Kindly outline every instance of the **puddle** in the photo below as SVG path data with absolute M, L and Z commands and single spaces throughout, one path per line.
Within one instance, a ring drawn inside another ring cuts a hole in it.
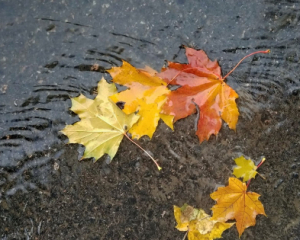
M 295 240 L 300 233 L 299 218 L 299 206 L 294 204 L 299 197 L 299 173 L 300 169 L 299 150 L 300 81 L 299 74 L 299 5 L 292 1 L 254 1 L 241 4 L 231 1 L 222 4 L 205 1 L 200 5 L 182 0 L 168 1 L 134 1 L 129 3 L 108 1 L 91 1 L 87 3 L 68 3 L 64 2 L 37 4 L 27 1 L 4 3 L 0 10 L 0 165 L 0 216 L 1 220 L 0 235 L 2 239 L 33 239 L 37 238 L 60 239 L 90 239 L 97 236 L 102 239 L 180 239 L 184 235 L 175 229 L 172 206 L 187 203 L 209 210 L 213 203 L 209 196 L 216 186 L 225 185 L 231 173 L 232 159 L 244 154 L 256 160 L 263 156 L 268 158 L 261 170 L 268 180 L 253 180 L 253 190 L 261 194 L 268 218 L 259 217 L 255 228 L 248 228 L 241 239 L 281 239 L 285 236 Z M 174 133 L 161 123 L 152 141 L 143 138 L 139 142 L 159 159 L 164 171 L 158 172 L 141 152 L 124 140 L 116 158 L 109 166 L 104 158 L 94 164 L 89 161 L 77 162 L 84 150 L 82 146 L 65 144 L 67 138 L 58 132 L 67 124 L 72 124 L 80 119 L 69 110 L 71 103 L 70 98 L 81 94 L 94 99 L 97 83 L 102 77 L 111 80 L 106 70 L 114 66 L 120 66 L 123 59 L 138 67 L 149 65 L 158 71 L 168 61 L 186 62 L 182 45 L 204 49 L 211 59 L 218 59 L 224 75 L 244 56 L 254 51 L 270 49 L 270 55 L 259 55 L 248 59 L 227 79 L 227 83 L 239 94 L 238 105 L 241 114 L 236 134 L 224 124 L 219 135 L 200 145 L 194 132 L 194 116 L 176 123 Z M 224 234 L 224 239 L 239 239 L 234 230 Z M 285 226 L 289 233 L 282 233 Z

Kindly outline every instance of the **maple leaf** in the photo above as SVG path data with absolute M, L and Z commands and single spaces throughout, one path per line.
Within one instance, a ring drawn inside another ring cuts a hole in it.
M 112 82 L 128 87 L 128 89 L 119 93 L 114 94 L 111 98 L 113 102 L 126 102 L 123 111 L 128 114 L 130 114 L 138 111 L 139 115 L 141 116 L 139 120 L 128 132 L 132 134 L 132 138 L 138 139 L 146 134 L 151 139 L 160 119 L 162 119 L 169 127 L 173 129 L 173 116 L 161 113 L 161 108 L 167 99 L 167 96 L 170 92 L 165 82 L 160 78 L 155 76 L 153 70 L 149 70 L 137 69 L 125 61 L 123 61 L 123 65 L 120 67 L 114 67 L 108 71 L 112 77 Z
M 98 84 L 98 94 L 94 100 L 89 99 L 82 95 L 71 99 L 72 103 L 71 111 L 77 113 L 81 120 L 72 125 L 67 125 L 61 132 L 69 137 L 69 143 L 77 143 L 82 144 L 86 147 L 82 158 L 94 158 L 96 162 L 97 160 L 106 153 L 110 156 L 111 160 L 113 159 L 126 132 L 132 125 L 138 121 L 139 117 L 138 115 L 134 114 L 127 115 L 114 104 L 109 98 L 109 97 L 117 92 L 116 88 L 114 84 L 109 84 L 102 78 Z
M 245 182 L 252 178 L 256 178 L 255 177 L 258 172 L 256 171 L 258 167 L 257 167 L 251 159 L 247 160 L 244 156 L 240 156 L 240 157 L 235 159 L 235 163 L 238 165 L 235 167 L 234 166 L 233 174 L 238 178 L 244 177 L 243 178 L 243 182 Z M 265 159 L 261 160 L 264 161 Z
M 174 121 L 184 118 L 196 112 L 196 104 L 199 108 L 200 114 L 198 122 L 196 135 L 198 136 L 200 143 L 205 140 L 208 140 L 211 135 L 219 132 L 222 123 L 222 119 L 228 124 L 229 128 L 235 130 L 239 114 L 235 100 L 238 98 L 238 94 L 223 81 L 240 63 L 245 58 L 256 53 L 266 53 L 270 51 L 261 51 L 250 54 L 241 60 L 233 70 L 223 78 L 221 76 L 221 69 L 217 62 L 218 61 L 211 61 L 203 50 L 196 50 L 191 48 L 185 47 L 188 64 L 183 64 L 171 62 L 168 62 L 168 67 L 162 69 L 162 72 L 158 74 L 166 83 L 180 86 L 179 88 L 169 94 L 167 102 L 163 105 L 163 113 L 170 115 L 174 115 Z
M 217 221 L 224 222 L 231 219 L 235 219 L 238 232 L 240 237 L 244 230 L 250 226 L 254 226 L 256 222 L 255 219 L 257 214 L 261 214 L 266 216 L 263 205 L 258 199 L 260 195 L 256 193 L 252 192 L 247 192 L 247 185 L 236 178 L 229 178 L 229 185 L 225 187 L 219 187 L 218 190 L 209 196 L 218 203 L 212 207 L 213 215 L 211 219 Z
M 177 224 L 176 228 L 181 231 L 188 231 L 188 240 L 212 240 L 221 237 L 222 233 L 227 229 L 231 227 L 235 223 L 227 223 L 215 221 L 210 220 L 210 215 L 206 214 L 203 209 L 197 209 L 185 204 L 180 208 L 174 205 L 174 214 Z

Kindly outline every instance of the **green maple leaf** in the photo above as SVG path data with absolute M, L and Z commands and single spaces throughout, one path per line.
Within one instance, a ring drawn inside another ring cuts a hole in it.
M 81 120 L 72 125 L 67 125 L 61 132 L 69 138 L 69 143 L 78 143 L 85 146 L 85 151 L 82 159 L 87 158 L 94 158 L 96 161 L 106 153 L 112 159 L 116 154 L 123 137 L 130 128 L 138 121 L 139 116 L 133 113 L 134 114 L 127 115 L 112 102 L 108 97 L 112 95 L 118 93 L 114 84 L 109 84 L 102 78 L 98 84 L 98 96 L 93 100 L 89 99 L 82 95 L 71 99 L 72 101 L 72 105 L 71 110 L 77 114 Z

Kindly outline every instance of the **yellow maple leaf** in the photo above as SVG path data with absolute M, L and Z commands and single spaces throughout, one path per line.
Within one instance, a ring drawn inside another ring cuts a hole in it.
M 123 111 L 128 114 L 138 111 L 140 116 L 141 116 L 139 120 L 128 132 L 132 134 L 132 138 L 138 139 L 146 134 L 151 139 L 158 124 L 159 119 L 161 119 L 173 130 L 173 116 L 160 113 L 162 105 L 166 102 L 167 96 L 170 92 L 165 82 L 154 75 L 153 71 L 149 72 L 145 70 L 135 68 L 127 62 L 123 61 L 123 65 L 120 67 L 114 67 L 108 71 L 112 77 L 113 82 L 128 87 L 125 91 L 115 94 L 111 98 L 113 102 L 126 102 Z
M 252 192 L 247 192 L 247 185 L 236 178 L 229 178 L 229 185 L 225 187 L 219 187 L 217 191 L 211 194 L 211 198 L 218 202 L 212 207 L 213 215 L 211 220 L 214 220 L 224 222 L 231 219 L 235 219 L 238 232 L 240 237 L 244 230 L 250 226 L 254 226 L 256 222 L 255 219 L 258 214 L 266 215 L 262 203 L 258 199 L 260 195 L 256 193 Z
M 247 160 L 244 156 L 240 156 L 240 157 L 235 159 L 235 163 L 238 165 L 235 167 L 234 166 L 233 174 L 238 178 L 242 178 L 243 176 L 243 182 L 245 182 L 252 178 L 255 178 L 257 171 L 256 172 L 257 167 L 251 159 Z
M 221 238 L 223 232 L 227 229 L 231 227 L 234 223 L 227 223 L 215 221 L 210 220 L 211 216 L 207 214 L 201 209 L 197 209 L 185 204 L 180 208 L 174 205 L 174 214 L 177 224 L 176 228 L 181 231 L 188 231 L 188 240 L 212 240 L 217 238 Z
M 138 121 L 139 116 L 133 113 L 134 114 L 127 115 L 114 104 L 108 97 L 118 92 L 114 84 L 109 84 L 102 78 L 98 84 L 98 96 L 93 100 L 89 99 L 82 95 L 78 97 L 72 98 L 72 106 L 71 110 L 76 113 L 77 113 L 81 120 L 72 125 L 67 125 L 61 132 L 69 137 L 69 143 L 78 143 L 85 146 L 84 154 L 82 158 L 94 158 L 96 162 L 97 160 L 106 153 L 113 159 L 126 132 L 132 125 Z

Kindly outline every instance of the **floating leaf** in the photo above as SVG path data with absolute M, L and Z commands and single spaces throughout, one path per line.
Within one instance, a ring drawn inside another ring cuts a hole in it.
M 236 67 L 228 74 L 222 78 L 221 75 L 221 69 L 217 62 L 218 61 L 211 61 L 203 50 L 198 51 L 194 49 L 185 47 L 188 64 L 184 64 L 169 62 L 167 68 L 163 68 L 161 73 L 157 75 L 170 85 L 176 85 L 180 87 L 170 93 L 167 101 L 163 107 L 163 112 L 169 115 L 174 115 L 174 121 L 184 118 L 196 112 L 198 106 L 200 113 L 196 134 L 201 142 L 208 139 L 213 134 L 217 135 L 221 127 L 222 119 L 228 124 L 229 128 L 235 130 L 239 114 L 235 100 L 238 98 L 238 94 L 224 82 L 225 79 Z M 242 59 L 237 65 L 238 66 L 243 59 L 256 53 L 268 53 L 269 50 L 265 51 L 260 51 L 250 54 Z
M 128 114 L 130 114 L 138 111 L 139 115 L 141 116 L 139 120 L 129 131 L 132 135 L 132 137 L 138 139 L 146 134 L 151 139 L 160 119 L 162 119 L 169 127 L 173 129 L 173 116 L 166 114 L 161 114 L 161 108 L 167 99 L 167 95 L 171 92 L 166 86 L 167 84 L 160 78 L 154 75 L 153 71 L 138 69 L 135 68 L 127 62 L 123 61 L 123 65 L 120 67 L 114 67 L 108 71 L 111 75 L 113 79 L 113 82 L 128 87 L 128 89 L 110 97 L 115 103 L 120 102 L 126 102 L 123 111 Z
M 240 237 L 244 230 L 250 226 L 254 226 L 256 222 L 256 215 L 261 214 L 266 215 L 262 203 L 258 199 L 260 195 L 256 193 L 252 192 L 247 192 L 247 185 L 236 178 L 229 178 L 229 185 L 225 187 L 219 187 L 218 190 L 210 195 L 217 203 L 212 207 L 213 215 L 211 219 L 212 220 L 224 222 L 231 219 L 235 219 L 238 232 Z
M 108 97 L 118 92 L 114 84 L 109 84 L 102 78 L 98 84 L 98 96 L 93 100 L 89 99 L 82 95 L 78 97 L 72 98 L 72 106 L 71 110 L 76 113 L 77 113 L 81 120 L 72 125 L 67 125 L 61 132 L 69 137 L 69 143 L 77 143 L 82 144 L 86 147 L 82 158 L 94 158 L 96 162 L 97 160 L 106 153 L 113 159 L 126 132 L 132 125 L 138 121 L 139 116 L 134 114 L 127 115 L 114 104 Z
M 174 115 L 174 121 L 184 118 L 192 114 L 196 111 L 196 104 L 200 110 L 200 115 L 197 126 L 197 131 L 196 133 L 200 141 L 208 140 L 211 134 L 217 134 L 221 127 L 222 119 L 227 123 L 231 129 L 235 129 L 239 114 L 235 101 L 238 96 L 236 92 L 225 83 L 221 76 L 221 69 L 216 61 L 210 61 L 203 50 L 198 51 L 190 48 L 186 48 L 186 54 L 189 64 L 183 64 L 169 62 L 167 68 L 162 69 L 162 72 L 157 75 L 165 80 L 168 84 L 177 85 L 181 86 L 181 87 L 171 92 L 166 103 L 163 107 L 163 111 L 167 114 Z

